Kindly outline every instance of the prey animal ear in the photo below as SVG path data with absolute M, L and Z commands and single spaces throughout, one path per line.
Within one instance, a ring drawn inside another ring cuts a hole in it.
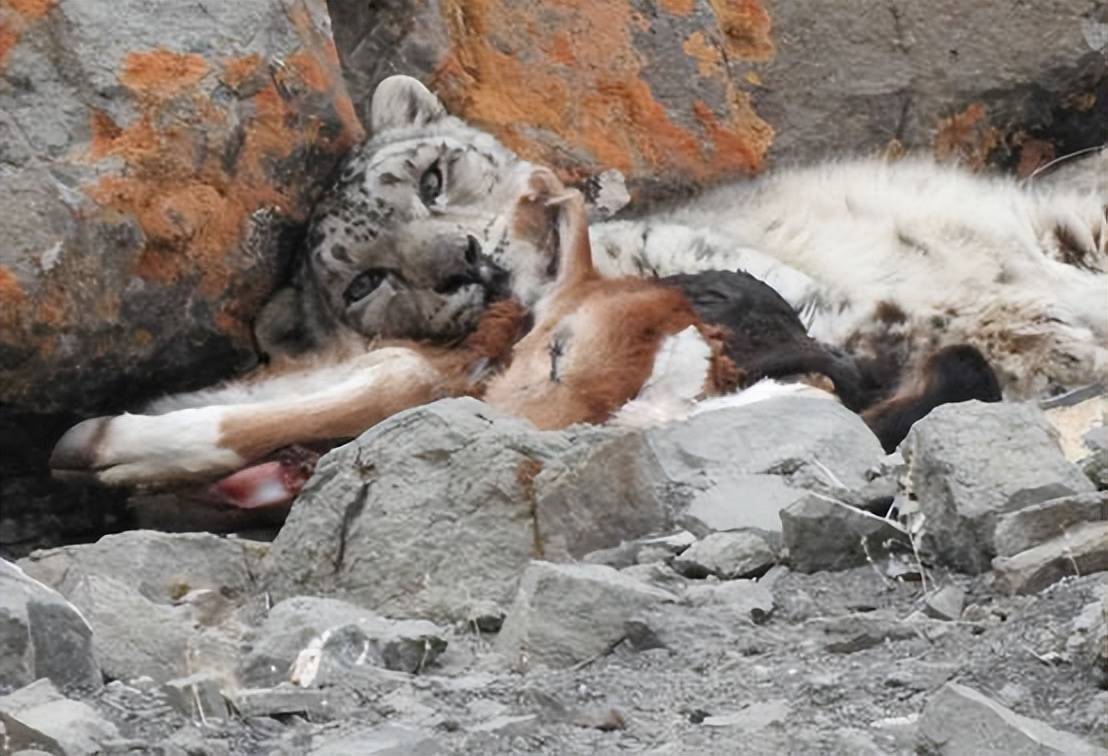
M 411 77 L 402 75 L 393 75 L 379 83 L 373 95 L 370 111 L 372 133 L 377 134 L 390 129 L 427 125 L 446 116 L 446 111 L 439 99 L 417 80 Z

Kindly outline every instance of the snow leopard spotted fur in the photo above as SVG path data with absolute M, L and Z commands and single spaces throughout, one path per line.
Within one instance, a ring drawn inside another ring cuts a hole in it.
M 661 276 L 715 269 L 744 269 L 772 285 L 795 307 L 816 338 L 860 356 L 887 359 L 906 372 L 945 344 L 969 343 L 979 348 L 994 366 L 1008 397 L 1026 397 L 1102 380 L 1108 372 L 1108 179 L 1083 186 L 979 176 L 920 157 L 893 161 L 847 160 L 774 172 L 757 179 L 722 185 L 686 202 L 627 219 L 594 224 L 590 230 L 597 265 L 603 273 Z M 391 76 L 375 92 L 371 138 L 348 158 L 341 177 L 317 208 L 309 233 L 307 255 L 295 289 L 280 293 L 259 323 L 262 346 L 319 345 L 337 333 L 451 340 L 470 329 L 490 296 L 490 287 L 464 271 L 473 260 L 508 273 L 507 289 L 530 306 L 537 302 L 549 273 L 535 268 L 536 255 L 521 253 L 506 218 L 507 197 L 530 166 L 488 134 L 448 114 L 436 97 L 412 78 Z M 1108 176 L 1108 152 L 1095 156 L 1091 175 Z

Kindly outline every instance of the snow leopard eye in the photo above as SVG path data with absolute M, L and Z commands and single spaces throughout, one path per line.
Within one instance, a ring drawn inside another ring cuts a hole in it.
M 420 198 L 425 205 L 431 205 L 438 197 L 442 191 L 443 181 L 442 174 L 437 161 L 429 167 L 420 178 L 419 189 Z
M 378 288 L 388 274 L 388 270 L 380 268 L 371 268 L 361 273 L 351 281 L 344 293 L 344 301 L 349 305 L 364 298 Z

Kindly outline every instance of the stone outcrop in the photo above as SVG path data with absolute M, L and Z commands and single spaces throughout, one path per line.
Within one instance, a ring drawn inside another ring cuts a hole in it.
M 201 10 L 189 5 L 152 6 L 141 1 L 30 0 L 0 5 L 0 170 L 5 188 L 0 209 L 0 403 L 37 411 L 102 410 L 125 401 L 131 406 L 141 394 L 208 382 L 252 357 L 251 319 L 284 270 L 292 238 L 283 238 L 304 221 L 335 163 L 362 134 L 342 79 L 323 0 L 246 0 Z

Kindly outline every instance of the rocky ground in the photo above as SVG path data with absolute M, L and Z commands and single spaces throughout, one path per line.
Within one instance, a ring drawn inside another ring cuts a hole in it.
M 1108 494 L 1104 492 L 1103 397 L 1077 395 L 1044 412 L 1033 404 L 948 405 L 918 424 L 897 454 L 886 457 L 858 418 L 832 402 L 795 398 L 712 412 L 644 432 L 611 428 L 539 432 L 474 400 L 449 400 L 402 413 L 325 457 L 275 540 L 133 531 L 0 564 L 0 719 L 2 752 L 219 754 L 516 753 L 1108 753 Z

